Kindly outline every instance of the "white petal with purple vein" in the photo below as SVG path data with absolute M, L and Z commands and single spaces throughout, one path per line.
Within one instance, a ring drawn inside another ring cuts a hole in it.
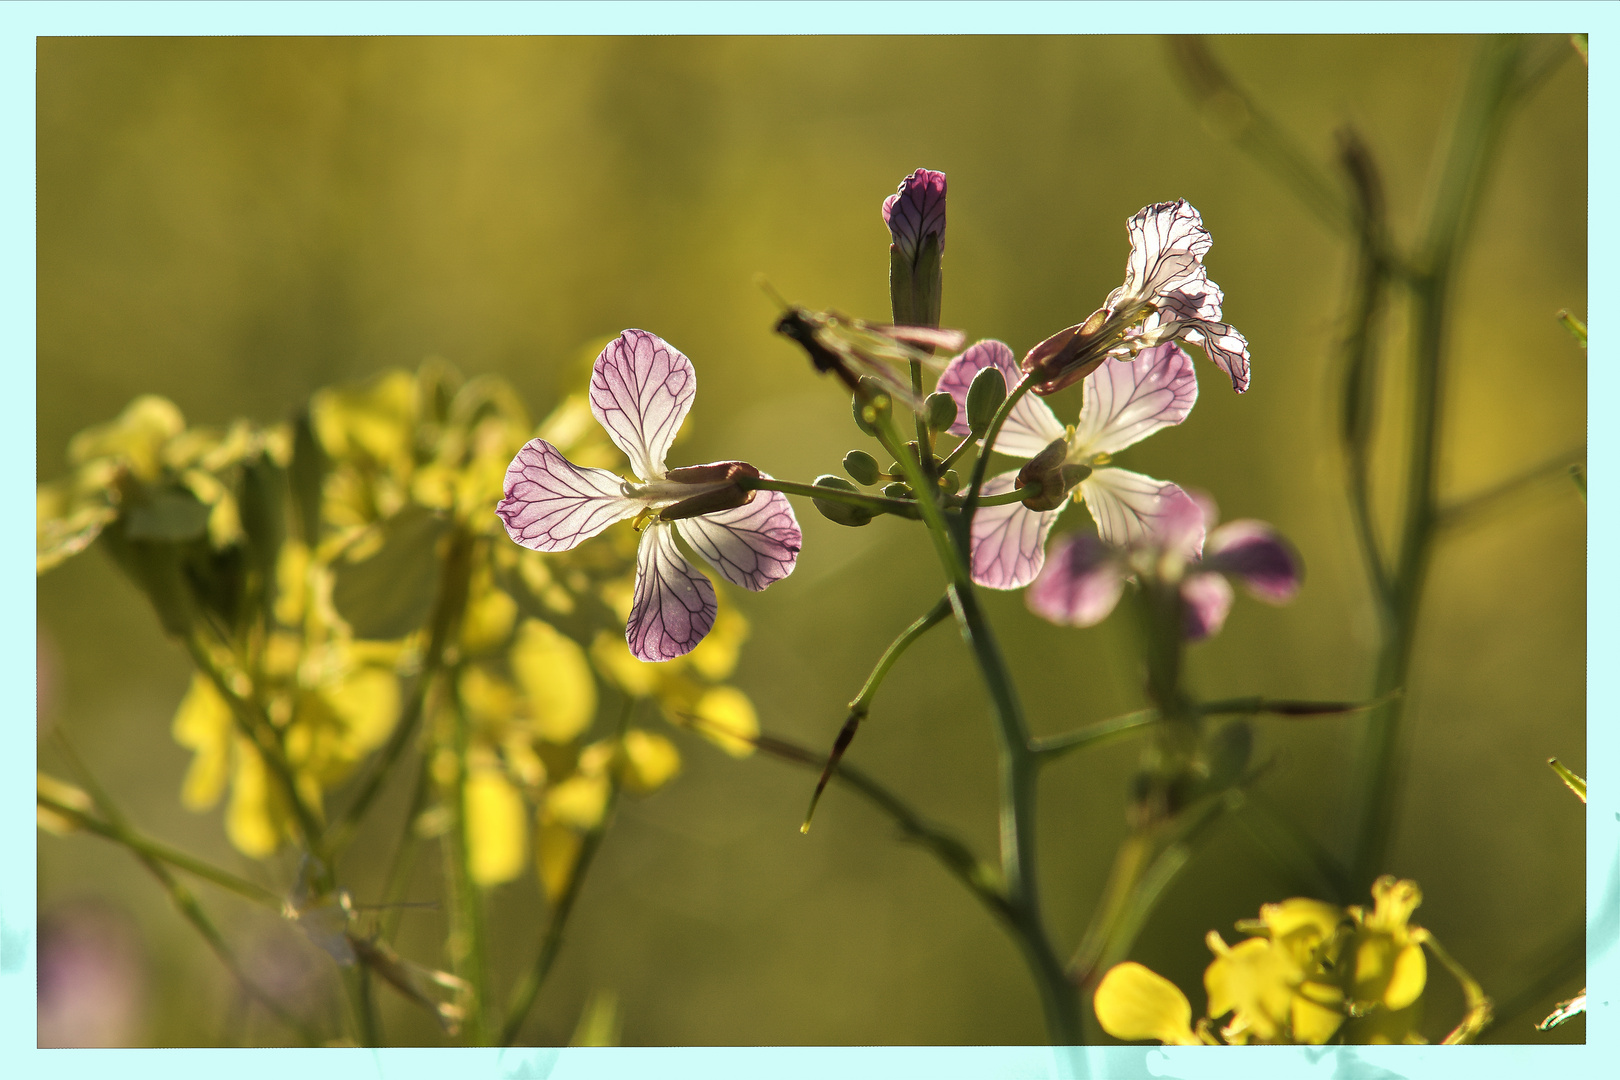
M 967 395 L 973 379 L 981 369 L 992 366 L 1002 371 L 1009 393 L 1024 377 L 1009 347 L 996 340 L 985 340 L 976 343 L 950 362 L 938 381 L 937 391 L 951 394 L 958 406 L 958 417 L 949 430 L 960 437 L 969 434 L 967 419 Z M 1064 426 L 1045 402 L 1033 394 L 1026 394 L 1012 409 L 998 435 L 994 449 L 1000 453 L 1015 457 L 1032 458 L 1054 440 L 1065 435 Z
M 643 532 L 638 553 L 636 583 L 626 637 L 631 653 L 643 661 L 667 661 L 690 652 L 711 629 L 718 609 L 713 585 L 677 549 L 673 531 L 667 523 L 653 523 Z
M 1051 529 L 1068 502 L 1067 498 L 1055 509 L 1045 512 L 1032 510 L 1021 503 L 982 507 L 975 512 L 971 527 L 972 577 L 977 584 L 996 589 L 1016 589 L 1029 584 L 1039 573 L 1043 564 L 1045 543 Z M 1009 472 L 989 479 L 983 484 L 982 495 L 990 496 L 1013 490 L 1017 472 Z
M 1190 557 L 1201 551 L 1203 539 L 1202 514 L 1197 505 L 1179 486 L 1123 469 L 1108 467 L 1097 469 L 1080 484 L 1080 492 L 1097 526 L 1098 535 L 1107 543 L 1117 547 L 1140 544 L 1152 538 L 1162 538 L 1167 528 L 1191 517 L 1196 522 L 1195 535 L 1187 537 Z
M 590 384 L 590 405 L 593 413 L 629 460 L 634 471 L 644 482 L 661 478 L 665 470 L 665 456 L 695 396 L 695 373 L 689 359 L 657 336 L 642 330 L 628 329 L 606 347 L 596 360 Z
M 1083 383 L 1083 403 L 1074 441 L 1076 457 L 1097 453 L 1114 453 L 1137 442 L 1161 428 L 1181 423 L 1192 410 L 1197 398 L 1197 382 L 1191 358 L 1172 341 L 1142 351 L 1134 361 L 1106 360 Z
M 618 521 L 634 516 L 646 504 L 623 496 L 623 480 L 607 470 L 574 466 L 550 443 L 536 438 L 520 449 L 505 474 L 504 497 L 496 509 L 513 541 L 523 546 L 542 551 L 567 550 Z
M 787 498 L 779 491 L 758 491 L 750 503 L 731 509 L 675 522 L 682 537 L 728 582 L 757 591 L 789 575 L 793 570 L 802 542 L 802 533 Z
M 1197 210 L 1184 200 L 1145 206 L 1127 224 L 1132 247 L 1128 261 L 1125 284 L 1110 297 L 1111 306 L 1119 299 L 1129 298 L 1134 301 L 1153 299 L 1166 293 L 1191 287 L 1205 275 L 1201 260 L 1213 242 Z

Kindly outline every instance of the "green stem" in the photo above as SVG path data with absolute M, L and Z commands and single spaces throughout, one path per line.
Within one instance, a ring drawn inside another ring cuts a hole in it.
M 186 636 L 185 642 L 195 664 L 212 683 L 227 703 L 239 731 L 255 746 L 290 808 L 303 843 L 320 868 L 316 883 L 323 893 L 332 887 L 331 865 L 322 842 L 321 827 L 316 813 L 305 803 L 298 790 L 296 780 L 281 743 L 279 733 L 267 715 L 253 702 L 239 695 L 215 663 L 207 648 L 194 632 Z
M 602 816 L 597 825 L 585 834 L 566 886 L 556 902 L 534 962 L 512 993 L 506 1019 L 500 1031 L 499 1042 L 500 1046 L 511 1046 L 515 1041 L 540 990 L 549 974 L 561 947 L 565 930 L 589 869 L 603 840 L 617 803 L 620 790 L 618 761 L 610 771 L 609 789 Z M 635 706 L 635 699 L 627 697 L 617 731 L 617 738 L 622 740 Z
M 444 850 L 452 904 L 449 949 L 455 972 L 469 987 L 466 1022 L 467 1037 L 471 1045 L 488 1045 L 490 1036 L 486 1021 L 489 996 L 486 937 L 482 906 L 482 892 L 473 879 L 471 871 L 471 841 L 466 804 L 468 773 L 467 758 L 471 737 L 469 716 L 452 679 L 450 694 L 454 722 L 453 741 L 454 776 L 449 786 L 448 799 L 453 808 L 453 821 Z
M 37 797 L 38 804 L 89 832 L 120 845 L 140 857 L 153 859 L 210 882 L 248 900 L 280 913 L 283 906 L 282 898 L 254 883 L 159 842 L 145 837 L 125 826 L 102 820 L 41 793 Z
M 870 495 L 860 492 L 762 477 L 738 477 L 735 483 L 747 490 L 771 490 L 829 502 L 835 502 L 870 510 L 874 513 L 885 513 L 913 519 L 918 518 L 920 513 L 917 504 L 911 501 Z
M 441 572 L 430 623 L 431 629 L 422 668 L 388 741 L 373 761 L 353 800 L 332 827 L 329 838 L 329 849 L 334 852 L 342 851 L 352 839 L 364 815 L 381 790 L 393 767 L 421 724 L 432 683 L 444 666 L 446 650 L 457 636 L 466 605 L 475 537 L 458 528 L 452 535 Z
M 1036 785 L 1041 758 L 1029 748 L 1029 737 L 1012 678 L 978 601 L 966 560 L 968 528 L 982 481 L 988 448 L 976 464 L 975 479 L 962 512 L 960 537 L 953 536 L 937 500 L 937 490 L 924 478 L 919 463 L 903 452 L 897 458 L 918 498 L 918 505 L 949 581 L 948 593 L 964 638 L 972 652 L 991 700 L 997 738 L 1000 794 L 999 829 L 1002 878 L 1007 899 L 1014 918 L 1015 936 L 1036 979 L 1050 1036 L 1057 1045 L 1076 1045 L 1080 1040 L 1078 997 L 1050 941 L 1040 911 L 1036 862 Z M 1003 402 L 986 433 L 986 448 L 990 447 L 1013 402 L 1034 383 L 1028 378 Z M 879 428 L 895 438 L 891 414 L 879 411 Z
M 1440 510 L 1437 525 L 1440 529 L 1453 530 L 1465 527 L 1493 509 L 1502 501 L 1541 481 L 1566 475 L 1572 463 L 1584 458 L 1586 450 L 1582 446 L 1549 459 L 1474 495 L 1463 498 Z
M 1493 38 L 1482 42 L 1429 217 L 1428 232 L 1410 284 L 1414 308 L 1410 380 L 1410 445 L 1399 551 L 1391 578 L 1392 618 L 1377 660 L 1374 696 L 1384 696 L 1407 683 L 1415 641 L 1419 611 L 1439 519 L 1437 468 L 1444 400 L 1443 365 L 1451 290 L 1462 251 L 1480 199 L 1486 173 L 1502 129 L 1521 50 L 1516 38 Z M 1371 880 L 1383 870 L 1400 782 L 1403 698 L 1396 698 L 1373 714 L 1354 771 L 1354 789 L 1358 792 L 1352 880 Z
M 837 780 L 851 787 L 893 820 L 906 840 L 916 843 L 931 853 L 947 871 L 979 899 L 996 918 L 1017 934 L 1017 918 L 1000 887 L 996 869 L 977 857 L 965 843 L 947 830 L 929 822 L 902 799 L 881 783 L 853 765 L 844 765 L 836 775 Z M 822 757 L 816 752 L 786 740 L 765 733 L 748 740 L 759 750 L 779 759 L 812 768 L 820 767 Z
M 1111 741 L 1157 723 L 1160 717 L 1156 709 L 1145 709 L 1091 724 L 1069 732 L 1051 736 L 1033 738 L 1028 741 L 1031 752 L 1037 755 L 1042 764 L 1048 763 L 1074 750 Z
M 887 648 L 859 693 L 848 705 L 849 713 L 835 741 L 813 793 L 800 832 L 807 833 L 818 802 L 861 723 L 869 716 L 871 703 L 884 679 L 902 654 L 921 636 L 951 613 L 950 598 L 946 596 L 904 630 Z
M 928 630 L 936 625 L 951 613 L 951 605 L 948 597 L 942 597 L 930 610 L 911 624 L 888 646 L 855 699 L 849 703 L 849 710 L 864 717 L 869 713 L 871 703 L 886 676 L 903 653 Z
M 175 907 L 200 935 L 248 996 L 259 1003 L 296 1034 L 308 1046 L 320 1045 L 322 1039 L 308 1024 L 288 1011 L 271 995 L 250 978 L 220 933 L 189 889 L 169 872 L 164 860 L 156 852 L 128 842 L 136 836 L 127 819 L 98 783 L 58 729 L 56 741 L 79 780 L 110 828 L 118 834 L 101 833 L 125 845 L 162 886 Z M 51 807 L 58 812 L 65 810 L 82 817 L 81 813 L 59 805 Z

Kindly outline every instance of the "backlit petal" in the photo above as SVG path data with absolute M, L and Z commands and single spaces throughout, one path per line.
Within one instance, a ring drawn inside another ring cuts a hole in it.
M 970 431 L 967 421 L 967 395 L 973 379 L 983 368 L 993 366 L 1002 371 L 1009 393 L 1025 377 L 1008 346 L 996 340 L 985 340 L 976 343 L 951 361 L 938 380 L 937 391 L 951 394 L 958 406 L 958 417 L 949 430 L 959 436 L 967 435 Z M 1049 406 L 1038 397 L 1027 393 L 1013 408 L 999 432 L 994 449 L 1009 456 L 1031 458 L 1055 439 L 1063 437 L 1066 431 Z
M 1031 611 L 1059 625 L 1090 626 L 1102 621 L 1116 606 L 1124 587 L 1126 571 L 1119 552 L 1090 533 L 1072 533 L 1056 542 L 1044 569 L 1026 594 L 1026 600 Z
M 792 573 L 802 542 L 802 534 L 786 495 L 773 491 L 758 491 L 751 502 L 728 510 L 681 520 L 675 523 L 683 538 L 727 581 L 754 591 L 761 590 Z
M 1210 534 L 1204 567 L 1237 579 L 1257 598 L 1276 604 L 1286 603 L 1293 598 L 1302 580 L 1303 570 L 1299 556 L 1290 544 L 1268 524 L 1253 520 L 1237 520 L 1218 527 Z
M 521 448 L 505 473 L 504 497 L 496 509 L 513 541 L 523 546 L 542 551 L 567 550 L 618 521 L 634 516 L 644 505 L 641 501 L 623 497 L 621 478 L 603 469 L 576 467 L 547 441 L 536 438 Z
M 1032 510 L 1020 503 L 981 507 L 975 513 L 971 528 L 972 578 L 978 584 L 997 589 L 1017 589 L 1029 584 L 1041 570 L 1047 536 L 1068 501 L 1067 497 L 1056 509 L 1042 512 Z M 1017 472 L 1009 472 L 989 479 L 983 485 L 982 494 L 988 497 L 1013 490 Z
M 1077 455 L 1114 453 L 1137 442 L 1161 428 L 1181 423 L 1189 414 L 1197 399 L 1197 382 L 1191 358 L 1173 341 L 1142 351 L 1134 361 L 1108 359 L 1083 382 L 1083 402 L 1074 442 Z
M 884 221 L 891 231 L 892 241 L 913 264 L 927 236 L 933 234 L 937 239 L 939 251 L 943 251 L 946 217 L 946 175 L 942 172 L 919 168 L 900 183 L 897 193 L 886 198 L 882 210 Z
M 1248 343 L 1245 337 L 1228 324 L 1217 322 L 1192 321 L 1185 324 L 1179 335 L 1182 339 L 1202 347 L 1207 357 L 1229 376 L 1235 393 L 1243 393 L 1248 389 L 1250 382 L 1250 363 Z
M 1167 293 L 1188 288 L 1204 276 L 1202 260 L 1213 242 L 1197 210 L 1184 200 L 1148 205 L 1132 217 L 1127 226 L 1132 248 L 1128 261 L 1125 283 L 1110 299 L 1111 305 L 1125 299 L 1136 301 L 1157 299 Z
M 689 653 L 712 627 L 717 611 L 715 592 L 709 580 L 681 554 L 676 545 L 673 529 L 666 523 L 653 523 L 643 533 L 638 553 L 636 583 L 626 637 L 631 653 L 643 661 L 666 661 Z
M 644 481 L 663 477 L 666 454 L 695 397 L 695 372 L 688 358 L 667 343 L 647 331 L 628 329 L 605 347 L 595 362 L 590 387 L 591 410 L 614 442 L 628 457 L 634 472 Z
M 1176 485 L 1123 469 L 1108 467 L 1097 469 L 1080 484 L 1080 492 L 1103 540 L 1117 547 L 1139 545 L 1150 540 L 1171 540 L 1193 558 L 1203 549 L 1203 512 L 1187 493 Z
M 1183 604 L 1183 634 L 1187 641 L 1196 641 L 1211 636 L 1220 630 L 1233 602 L 1233 591 L 1222 575 L 1209 573 L 1194 573 L 1183 579 L 1180 588 Z

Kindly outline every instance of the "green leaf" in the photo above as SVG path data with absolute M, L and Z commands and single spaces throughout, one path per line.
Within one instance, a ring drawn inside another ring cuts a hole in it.
M 431 612 L 439 574 L 438 542 L 449 528 L 448 521 L 427 508 L 408 506 L 382 525 L 383 543 L 375 553 L 360 561 L 338 563 L 334 568 L 333 602 L 336 609 L 360 639 L 394 640 L 421 628 Z
M 124 518 L 124 534 L 129 540 L 165 543 L 178 543 L 196 539 L 202 536 L 207 527 L 209 508 L 203 504 L 187 489 L 166 485 L 146 493 L 144 498 L 132 505 Z

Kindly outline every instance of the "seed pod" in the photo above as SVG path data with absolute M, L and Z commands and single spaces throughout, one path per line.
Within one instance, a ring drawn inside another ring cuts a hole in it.
M 881 492 L 887 497 L 898 499 L 906 499 L 911 497 L 911 492 L 909 487 L 905 483 L 896 481 L 885 485 Z
M 928 396 L 925 401 L 927 425 L 931 431 L 940 432 L 947 430 L 955 422 L 958 412 L 958 408 L 954 398 L 950 394 L 937 392 Z
M 960 479 L 957 471 L 953 469 L 945 472 L 938 482 L 943 492 L 948 495 L 955 495 L 960 490 Z
M 847 474 L 858 483 L 864 485 L 872 485 L 876 483 L 880 475 L 877 462 L 870 454 L 860 450 L 852 450 L 843 458 L 843 466 Z
M 870 522 L 872 514 L 864 509 L 841 502 L 819 499 L 813 499 L 814 505 L 824 517 L 838 524 L 853 527 L 864 526 Z M 849 481 L 834 475 L 826 474 L 817 477 L 814 482 L 815 486 L 854 492 L 858 490 Z
M 967 411 L 970 430 L 976 436 L 983 434 L 1006 397 L 1007 389 L 1005 378 L 996 367 L 986 367 L 977 374 L 970 385 L 967 397 Z

